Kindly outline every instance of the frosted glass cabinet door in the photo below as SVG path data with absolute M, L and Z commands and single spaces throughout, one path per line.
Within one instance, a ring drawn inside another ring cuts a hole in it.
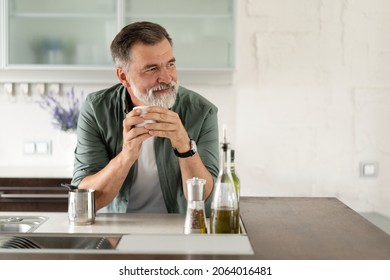
M 8 65 L 24 65 L 28 64 L 43 65 L 74 65 L 99 66 L 112 65 L 110 55 L 109 45 L 116 32 L 116 0 L 111 0 L 7 0 L 8 15 L 7 32 L 8 38 Z
M 161 1 L 149 0 L 125 0 L 124 4 L 125 8 L 125 24 L 133 22 L 146 20 L 159 23 L 167 29 L 173 39 L 175 56 L 177 60 L 177 66 L 182 69 L 230 69 L 234 68 L 234 0 L 165 0 Z
M 3 69 L 5 62 L 5 58 L 4 45 L 5 39 L 4 32 L 5 34 L 4 25 L 3 15 L 5 14 L 3 8 L 4 10 L 4 4 L 2 0 L 0 0 L 0 70 Z

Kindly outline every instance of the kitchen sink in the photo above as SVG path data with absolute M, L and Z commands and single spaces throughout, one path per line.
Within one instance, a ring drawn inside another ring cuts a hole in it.
M 0 232 L 12 232 L 23 233 L 31 231 L 33 227 L 33 225 L 29 224 L 0 224 Z
M 77 234 L 43 234 L 35 233 L 33 234 L 3 235 L 0 235 L 0 251 L 3 249 L 94 249 L 92 250 L 101 249 L 115 249 L 123 235 L 109 235 Z
M 38 227 L 48 219 L 47 217 L 39 216 L 0 216 L 0 234 L 3 233 L 26 233 L 35 231 Z

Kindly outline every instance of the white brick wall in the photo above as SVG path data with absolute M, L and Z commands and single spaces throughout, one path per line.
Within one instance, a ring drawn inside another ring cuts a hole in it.
M 243 183 L 242 194 L 294 196 L 335 196 L 358 211 L 378 211 L 390 217 L 390 176 L 387 171 L 390 167 L 390 85 L 390 1 L 372 0 L 349 1 L 335 0 L 249 0 L 239 1 L 238 32 L 237 115 L 236 131 L 237 164 Z M 359 178 L 359 161 L 377 161 L 379 165 L 379 176 L 375 178 Z

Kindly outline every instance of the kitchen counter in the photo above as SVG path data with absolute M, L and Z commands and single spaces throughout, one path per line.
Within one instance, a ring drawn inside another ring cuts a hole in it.
M 233 235 L 209 235 L 205 236 L 195 235 L 190 236 L 182 234 L 185 215 L 176 214 L 98 214 L 94 224 L 87 226 L 69 226 L 66 213 L 42 212 L 38 213 L 14 212 L 0 212 L 1 216 L 22 214 L 46 216 L 50 218 L 36 229 L 33 234 L 55 233 L 78 234 L 124 234 L 116 250 L 106 251 L 98 250 L 92 251 L 53 250 L 49 252 L 27 249 L 22 251 L 15 249 L 11 251 L 1 252 L 0 259 L 390 259 L 390 236 L 335 198 L 282 198 L 242 197 L 241 202 L 241 217 L 247 234 Z M 168 247 L 173 248 L 170 252 L 164 250 Z M 231 246 L 231 251 L 222 248 Z M 198 251 L 190 251 L 196 247 Z

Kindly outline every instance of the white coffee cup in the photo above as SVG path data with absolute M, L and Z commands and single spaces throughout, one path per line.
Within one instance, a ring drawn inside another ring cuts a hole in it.
M 147 112 L 147 108 L 150 106 L 137 106 L 133 108 L 133 110 L 140 109 L 142 112 L 140 116 L 144 116 Z M 135 127 L 142 127 L 146 124 L 151 123 L 156 123 L 156 121 L 152 120 L 145 120 L 145 121 L 139 124 L 135 125 Z

